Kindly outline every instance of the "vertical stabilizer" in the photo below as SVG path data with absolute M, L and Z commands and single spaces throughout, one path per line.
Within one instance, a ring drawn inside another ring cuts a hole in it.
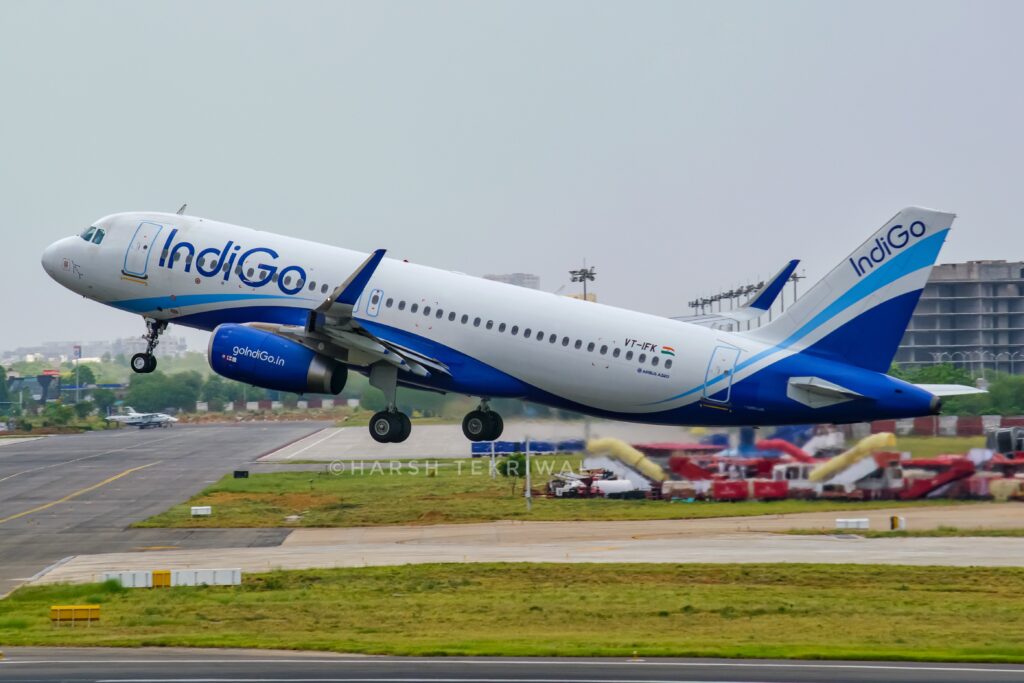
M 876 371 L 887 371 L 956 214 L 911 207 L 901 211 L 831 271 L 809 291 L 769 324 L 749 332 L 748 336 L 781 348 L 791 348 Z

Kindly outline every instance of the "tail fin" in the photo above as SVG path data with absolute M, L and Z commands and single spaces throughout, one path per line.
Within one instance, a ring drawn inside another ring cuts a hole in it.
M 751 337 L 782 348 L 797 348 L 807 353 L 878 371 L 886 371 L 889 367 L 950 227 L 956 215 L 911 206 L 901 211 L 771 323 L 746 334 Z

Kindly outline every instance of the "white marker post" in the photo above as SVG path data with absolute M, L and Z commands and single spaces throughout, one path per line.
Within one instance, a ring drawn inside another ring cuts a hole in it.
M 525 440 L 526 462 L 525 487 L 524 495 L 526 500 L 526 508 L 528 512 L 532 511 L 531 477 L 531 467 L 530 440 L 528 435 Z
M 497 475 L 495 458 L 496 457 L 495 448 L 495 442 L 491 440 L 490 465 L 490 477 L 495 480 Z

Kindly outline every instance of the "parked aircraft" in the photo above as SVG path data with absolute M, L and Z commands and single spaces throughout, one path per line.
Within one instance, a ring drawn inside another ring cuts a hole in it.
M 502 418 L 488 405 L 491 398 L 511 397 L 613 419 L 675 425 L 761 425 L 793 423 L 839 423 L 939 413 L 942 396 L 976 391 L 969 387 L 913 385 L 885 374 L 953 221 L 954 214 L 913 207 L 901 210 L 798 300 L 767 324 L 744 332 L 732 332 L 532 290 L 384 257 L 384 249 L 368 254 L 187 215 L 151 212 L 114 214 L 98 220 L 79 235 L 54 242 L 42 255 L 43 268 L 60 284 L 88 298 L 143 317 L 149 348 L 131 359 L 135 372 L 153 372 L 158 339 L 170 322 L 212 331 L 208 352 L 211 368 L 225 377 L 274 390 L 301 393 L 340 394 L 350 369 L 364 374 L 386 397 L 387 408 L 372 417 L 369 432 L 379 442 L 403 442 L 411 432 L 410 419 L 396 409 L 396 387 L 409 386 L 481 397 L 479 406 L 464 417 L 462 430 L 470 440 L 492 440 L 502 434 Z M 826 228 L 834 236 L 842 234 L 833 218 Z
M 179 420 L 171 415 L 160 413 L 139 413 L 132 407 L 126 406 L 123 414 L 111 415 L 105 418 L 108 421 L 114 422 L 143 429 L 154 427 L 168 428 Z

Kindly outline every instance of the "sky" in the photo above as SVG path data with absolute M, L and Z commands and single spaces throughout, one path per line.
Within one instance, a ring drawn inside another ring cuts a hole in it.
M 809 283 L 823 275 L 905 205 L 923 205 L 959 214 L 940 260 L 1024 259 L 1020 207 L 1024 114 L 1023 3 L 952 2 L 22 2 L 0 0 L 0 350 L 51 340 L 90 340 L 142 334 L 141 319 L 77 297 L 50 280 L 38 263 L 43 247 L 112 212 L 175 209 L 187 201 L 188 213 L 366 251 L 385 246 L 392 256 L 472 274 L 524 271 L 540 275 L 543 289 L 571 291 L 567 271 L 585 260 L 598 271 L 594 289 L 603 303 L 664 315 L 686 314 L 689 299 L 769 276 L 790 258 L 800 258 Z M 206 334 L 188 335 L 197 348 Z

